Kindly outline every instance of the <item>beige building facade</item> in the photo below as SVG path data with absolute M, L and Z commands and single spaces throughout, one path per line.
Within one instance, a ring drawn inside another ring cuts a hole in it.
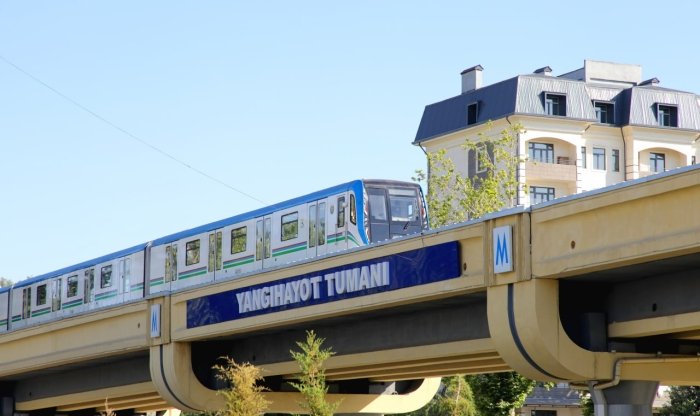
M 471 176 L 477 172 L 475 156 L 466 152 L 462 146 L 465 140 L 475 140 L 480 134 L 495 135 L 508 126 L 518 124 L 522 126 L 515 151 L 521 160 L 517 173 L 520 189 L 515 205 L 529 205 L 650 175 L 695 163 L 700 155 L 700 96 L 693 93 L 661 87 L 658 78 L 643 80 L 641 66 L 585 60 L 583 68 L 554 77 L 549 67 L 540 68 L 531 74 L 521 75 L 487 86 L 482 86 L 483 68 L 478 65 L 462 72 L 462 91 L 460 95 L 426 106 L 414 143 L 429 153 L 444 149 L 463 174 Z

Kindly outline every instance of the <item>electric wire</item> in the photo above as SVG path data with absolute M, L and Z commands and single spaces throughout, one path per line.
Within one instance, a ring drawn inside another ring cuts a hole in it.
M 0 55 L 0 59 L 16 70 L 59 96 L 81 110 L 107 125 L 167 158 L 214 182 L 266 206 L 265 202 L 241 190 L 236 188 L 221 180 L 197 168 L 148 142 L 98 114 L 45 82 L 17 65 L 2 55 Z

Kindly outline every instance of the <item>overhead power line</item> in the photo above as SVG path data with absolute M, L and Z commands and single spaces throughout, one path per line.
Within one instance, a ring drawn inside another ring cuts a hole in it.
M 95 118 L 120 132 L 132 139 L 173 161 L 200 175 L 229 189 L 264 205 L 267 203 L 241 190 L 236 188 L 221 180 L 197 168 L 139 137 L 107 119 L 68 96 L 45 82 L 17 65 L 0 54 L 0 59 L 10 66 L 37 83 L 48 89 L 71 104 Z

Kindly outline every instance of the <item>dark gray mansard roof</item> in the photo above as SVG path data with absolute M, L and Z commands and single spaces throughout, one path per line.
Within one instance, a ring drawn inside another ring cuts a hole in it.
M 566 96 L 566 118 L 597 122 L 593 101 L 603 101 L 615 104 L 615 117 L 616 125 L 637 125 L 658 127 L 656 116 L 656 104 L 670 104 L 678 107 L 678 129 L 700 130 L 700 97 L 692 93 L 662 88 L 652 85 L 625 87 L 586 83 L 582 81 L 536 74 L 518 76 L 487 86 L 426 106 L 414 142 L 417 144 L 435 137 L 461 130 L 467 127 L 467 108 L 469 104 L 478 103 L 477 124 L 517 114 L 546 116 L 544 106 L 544 93 L 558 93 Z

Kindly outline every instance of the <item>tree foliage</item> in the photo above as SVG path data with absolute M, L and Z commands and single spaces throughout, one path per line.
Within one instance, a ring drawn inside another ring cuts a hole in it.
M 477 416 L 478 414 L 475 407 L 473 395 L 470 387 L 464 376 L 443 377 L 441 391 L 424 407 L 416 411 L 407 414 L 407 416 Z
M 9 279 L 2 277 L 0 277 L 0 287 L 4 288 L 5 287 L 9 287 L 13 285 L 13 282 Z
M 669 401 L 661 410 L 660 414 L 663 416 L 700 416 L 700 386 L 674 386 L 669 389 Z
M 469 383 L 473 392 L 476 406 L 481 415 L 498 416 L 506 416 L 511 415 L 514 409 L 522 406 L 527 396 L 532 390 L 536 383 L 535 381 L 528 379 L 515 372 L 506 372 L 502 373 L 473 375 L 468 378 Z
M 517 155 L 518 136 L 523 128 L 518 123 L 502 130 L 499 136 L 491 136 L 486 133 L 480 133 L 475 139 L 467 139 L 461 147 L 472 156 L 479 168 L 479 172 L 471 176 L 462 174 L 444 149 L 427 154 L 428 176 L 421 170 L 417 170 L 414 180 L 419 181 L 427 180 L 428 188 L 426 197 L 432 225 L 439 226 L 477 218 L 489 213 L 513 206 L 518 190 L 517 169 L 520 159 Z
M 257 416 L 263 414 L 269 405 L 263 394 L 265 388 L 257 384 L 263 379 L 260 369 L 249 363 L 238 364 L 232 359 L 227 357 L 224 365 L 217 364 L 213 368 L 216 372 L 217 378 L 225 382 L 229 387 L 218 391 L 218 393 L 225 398 L 226 407 L 215 413 L 219 416 Z
M 427 180 L 428 188 L 426 199 L 431 220 L 431 226 L 435 227 L 476 218 L 501 209 L 513 206 L 519 189 L 519 185 L 516 173 L 520 159 L 517 154 L 518 138 L 523 129 L 521 125 L 516 124 L 503 129 L 498 136 L 481 133 L 476 138 L 468 139 L 461 145 L 470 160 L 475 161 L 479 169 L 474 169 L 475 175 L 463 175 L 444 149 L 428 154 L 428 178 L 422 170 L 416 170 L 417 176 L 413 179 L 419 181 Z M 491 416 L 508 415 L 516 408 L 521 407 L 525 399 L 536 383 L 514 372 L 504 373 L 476 375 L 467 378 L 478 414 Z M 429 412 L 443 404 L 442 399 L 434 399 L 423 411 Z M 444 414 L 445 408 L 440 408 L 444 413 L 423 413 L 420 415 Z
M 326 382 L 325 371 L 323 367 L 326 360 L 335 354 L 329 349 L 321 349 L 324 339 L 318 337 L 313 330 L 307 332 L 307 339 L 303 342 L 296 342 L 301 351 L 290 351 L 292 358 L 296 361 L 300 368 L 300 374 L 297 382 L 289 383 L 301 393 L 305 401 L 300 403 L 301 407 L 308 411 L 311 416 L 332 416 L 340 403 L 331 403 L 327 401 L 326 397 L 328 389 Z
M 594 410 L 594 406 L 592 398 L 589 393 L 580 392 L 580 404 L 582 416 L 595 416 Z

